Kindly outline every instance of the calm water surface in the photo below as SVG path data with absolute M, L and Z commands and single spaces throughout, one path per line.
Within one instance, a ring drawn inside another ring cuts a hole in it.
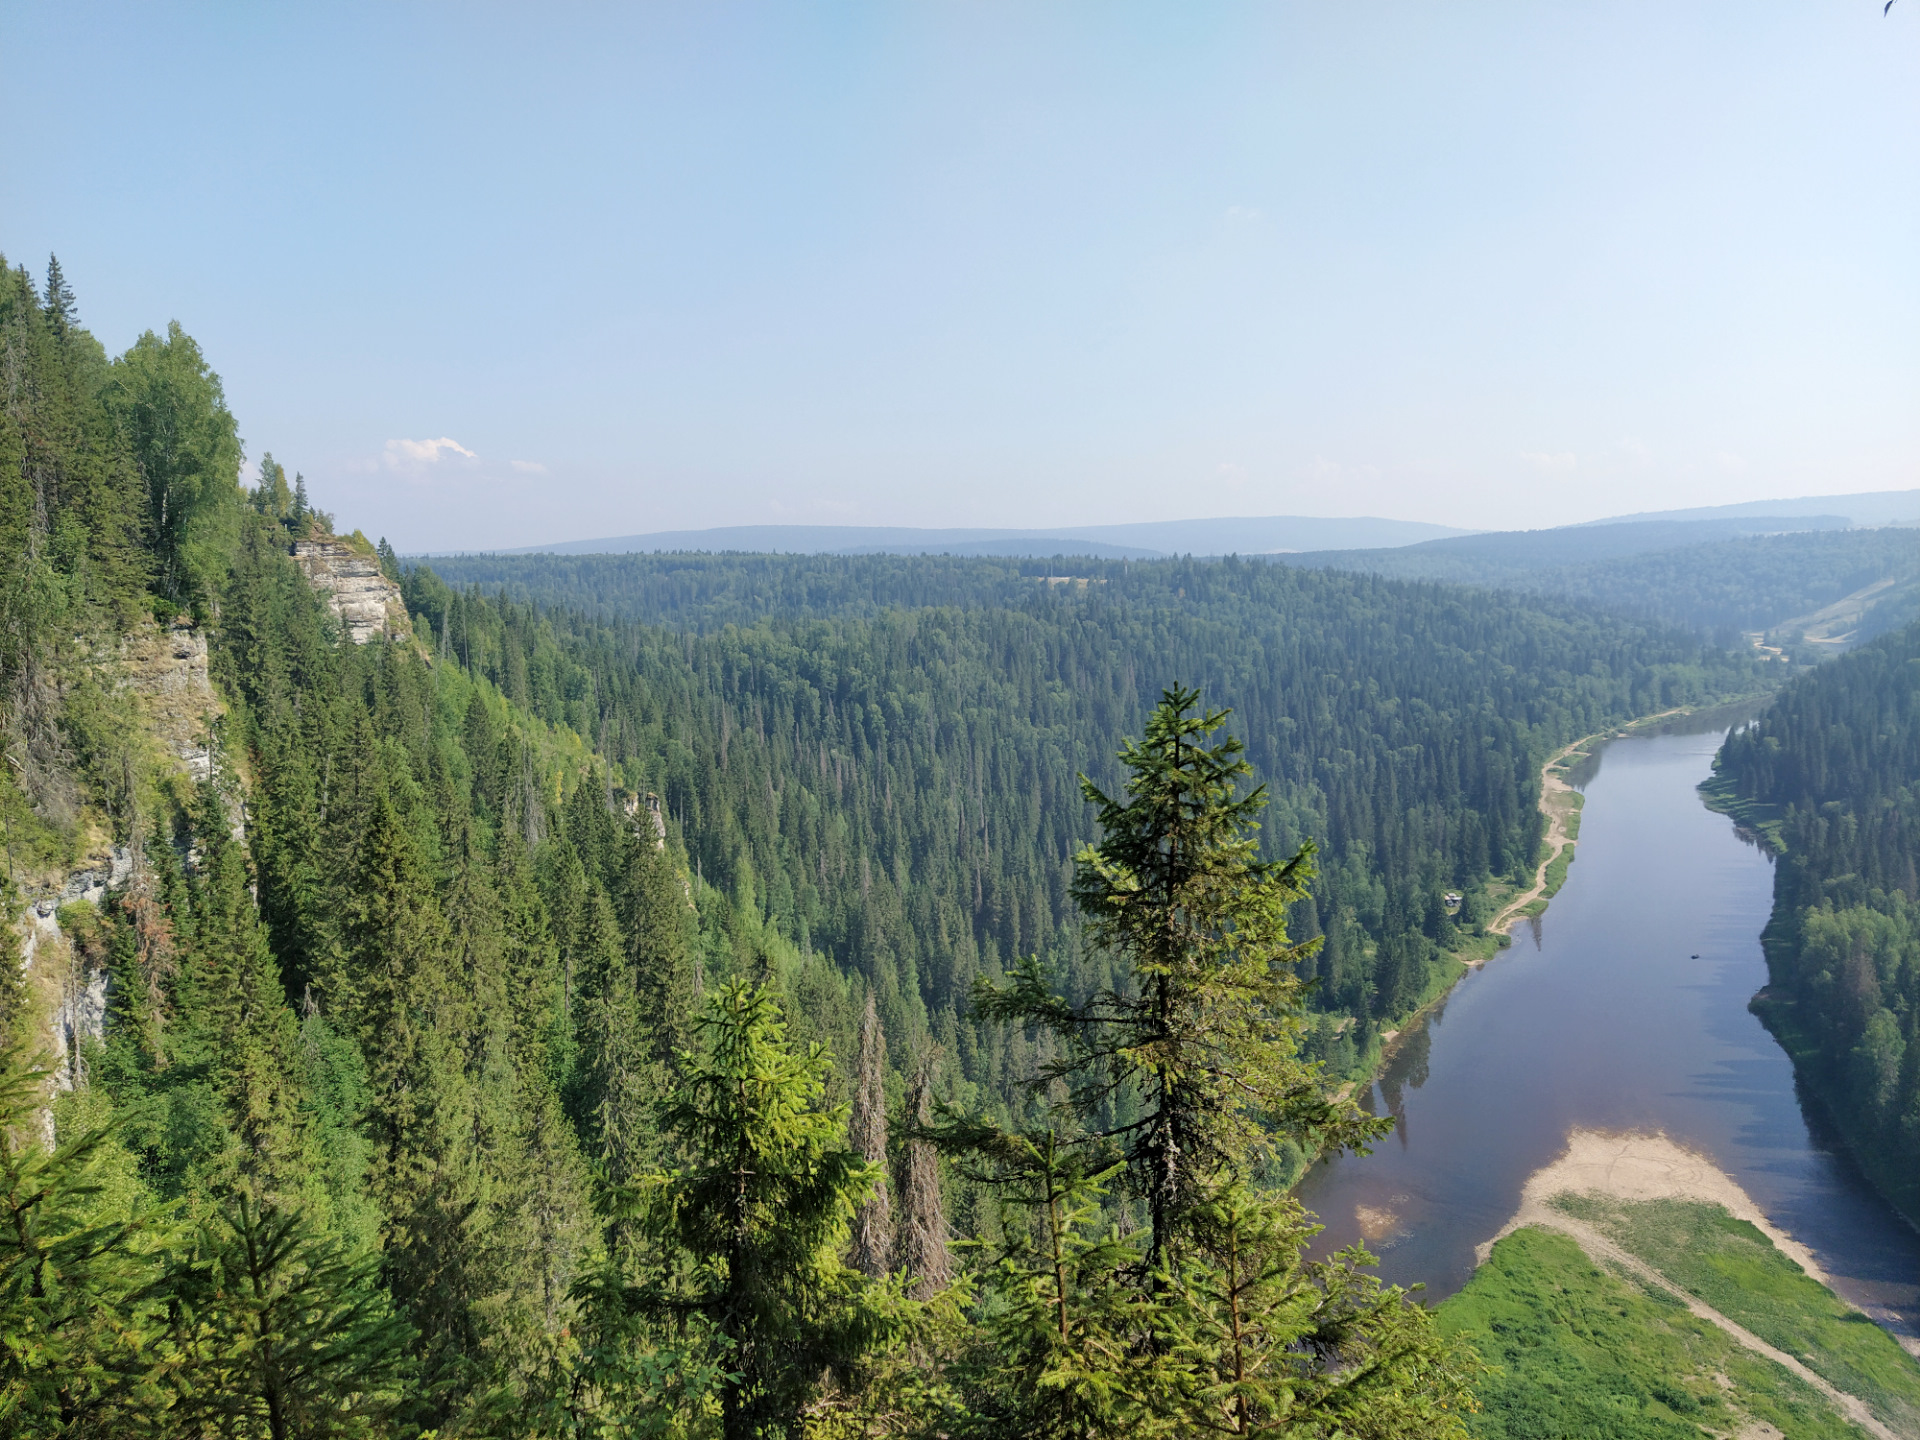
M 1374 1114 L 1393 1114 L 1397 1127 L 1371 1154 L 1317 1164 L 1296 1192 L 1327 1226 L 1320 1252 L 1364 1238 L 1391 1282 L 1425 1281 L 1431 1301 L 1455 1292 L 1473 1272 L 1475 1246 L 1491 1237 L 1516 1210 L 1525 1178 L 1558 1156 L 1570 1129 L 1658 1131 L 1715 1159 L 1777 1226 L 1810 1248 L 1849 1300 L 1908 1335 L 1920 1333 L 1920 1239 L 1871 1190 L 1801 1102 L 1788 1058 L 1746 1007 L 1767 976 L 1758 938 L 1771 906 L 1771 860 L 1725 817 L 1706 810 L 1696 792 L 1725 731 L 1661 733 L 1614 741 L 1572 778 L 1586 794 L 1579 844 L 1567 883 L 1542 918 L 1517 930 L 1513 947 L 1467 978 L 1401 1045 L 1367 1100 Z

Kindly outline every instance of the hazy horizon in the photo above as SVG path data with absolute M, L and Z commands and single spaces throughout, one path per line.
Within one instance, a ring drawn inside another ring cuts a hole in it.
M 945 6 L 526 12 L 503 6 L 344 5 L 319 12 L 91 5 L 9 13 L 0 28 L 17 63 L 0 98 L 0 123 L 35 139 L 0 158 L 0 254 L 40 275 L 57 251 L 88 325 L 112 351 L 177 317 L 223 375 L 252 460 L 269 449 L 342 519 L 411 551 L 507 547 L 745 523 L 1044 529 L 1221 515 L 1379 516 L 1473 529 L 1533 528 L 1638 512 L 1920 485 L 1919 207 L 1905 150 L 1920 123 L 1920 7 L 1871 4 L 1364 9 Z

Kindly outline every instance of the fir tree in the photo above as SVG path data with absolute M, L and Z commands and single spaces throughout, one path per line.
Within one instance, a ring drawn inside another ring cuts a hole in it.
M 244 859 L 239 846 L 224 833 L 224 814 L 210 787 L 201 832 L 206 849 L 196 910 L 195 951 L 189 961 L 189 992 L 193 998 L 192 1022 L 204 1030 L 215 1088 L 224 1103 L 227 1123 L 238 1146 L 238 1179 L 256 1202 L 289 1203 L 301 1192 L 314 1166 L 303 1131 L 304 1059 L 297 1022 L 282 988 L 280 966 L 271 954 L 249 890 Z
M 1083 793 L 1098 808 L 1102 840 L 1078 854 L 1073 894 L 1087 918 L 1087 939 L 1124 965 L 1127 982 L 1074 1005 L 1056 996 L 1036 961 L 1021 966 L 1005 988 L 982 982 L 974 1003 L 983 1016 L 1043 1027 L 1061 1038 L 1060 1057 L 1041 1066 L 1040 1080 L 1066 1082 L 1074 1117 L 1092 1120 L 1119 1096 L 1129 1097 L 1137 1116 L 1118 1127 L 1135 1190 L 1145 1202 L 1150 1225 L 1149 1274 L 1167 1275 L 1187 1209 L 1223 1174 L 1242 1173 L 1276 1136 L 1289 1136 L 1311 1150 L 1363 1144 L 1385 1125 L 1328 1096 L 1314 1067 L 1295 1056 L 1304 983 L 1293 969 L 1314 947 L 1289 942 L 1285 918 L 1312 876 L 1311 844 L 1281 863 L 1260 860 L 1255 837 L 1266 788 L 1234 793 L 1249 770 L 1238 739 L 1206 744 L 1227 718 L 1224 710 L 1191 714 L 1199 694 L 1177 687 L 1164 692 L 1140 741 L 1128 740 L 1119 755 L 1129 773 L 1125 801 L 1113 799 L 1082 776 Z
M 346 1015 L 366 1058 L 371 1096 L 366 1128 L 373 1145 L 367 1184 L 384 1217 L 385 1266 L 392 1291 L 419 1332 L 427 1376 L 442 1385 L 462 1373 L 480 1348 L 476 1307 L 490 1292 L 487 1255 L 474 1228 L 483 1215 L 484 1179 L 476 1149 L 484 1129 L 467 1072 L 467 999 L 449 971 L 450 938 L 417 842 L 381 788 L 372 791 L 343 927 L 343 948 L 325 977 L 325 1000 Z
M 158 1345 L 164 1326 L 164 1253 L 140 1241 L 154 1219 L 101 1204 L 105 1165 L 114 1141 L 107 1127 L 85 1126 L 49 1145 L 45 1125 L 47 1072 L 27 1061 L 25 1047 L 15 1041 L 0 1048 L 0 1432 L 30 1440 L 40 1437 L 125 1433 L 166 1403 L 166 1355 Z
M 846 1111 L 818 1109 L 830 1063 L 818 1044 L 797 1051 L 788 1041 L 779 1007 L 766 991 L 737 980 L 715 991 L 698 1023 L 707 1045 L 662 1113 L 663 1128 L 687 1148 L 687 1165 L 648 1177 L 642 1186 L 652 1232 L 694 1266 L 677 1287 L 637 1297 L 637 1302 L 665 1313 L 702 1316 L 725 1345 L 722 1420 L 726 1440 L 790 1433 L 823 1368 L 852 1358 L 870 1321 L 859 1302 L 859 1276 L 838 1261 L 853 1213 L 875 1183 L 874 1167 L 837 1143 Z
M 284 523 L 288 518 L 293 502 L 283 467 L 268 452 L 263 454 L 258 466 L 259 480 L 253 493 L 255 508 L 268 519 Z
M 63 345 L 78 326 L 76 298 L 64 275 L 56 256 L 50 254 L 47 270 L 43 307 L 48 326 Z
M 653 1033 L 643 1014 L 612 905 L 600 885 L 589 889 L 576 951 L 580 968 L 576 1110 L 594 1152 L 615 1184 L 629 1184 L 638 1176 L 652 1146 L 654 1105 L 666 1072 L 656 1057 Z
M 301 1210 L 262 1207 L 243 1194 L 201 1225 L 194 1253 L 170 1278 L 175 1337 L 187 1383 L 169 1408 L 168 1419 L 180 1434 L 261 1435 L 267 1440 L 321 1440 L 372 1436 L 405 1403 L 414 1368 L 407 1354 L 411 1335 L 377 1282 L 378 1257 L 352 1254 L 345 1242 L 326 1234 Z

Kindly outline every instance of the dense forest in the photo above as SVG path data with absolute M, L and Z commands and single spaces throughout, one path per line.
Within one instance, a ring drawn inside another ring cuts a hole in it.
M 1920 530 L 1907 525 L 1859 529 L 1811 528 L 1819 516 L 1786 520 L 1640 522 L 1448 539 L 1394 550 L 1327 552 L 1287 558 L 1287 562 L 1553 595 L 1692 630 L 1732 647 L 1744 632 L 1769 632 L 1883 581 L 1896 582 L 1875 596 L 1856 639 L 1865 639 L 1905 623 L 1920 610 Z M 1791 533 L 1749 533 L 1772 526 Z
M 1763 825 L 1783 850 L 1776 869 L 1774 910 L 1766 934 L 1771 983 L 1756 1007 L 1795 1057 L 1800 1072 L 1847 1132 L 1863 1164 L 1911 1218 L 1920 1213 L 1920 897 L 1920 623 L 1873 642 L 1787 686 L 1757 723 L 1727 738 L 1713 787 L 1737 813 Z
M 1920 528 L 1801 529 L 1791 533 L 1749 534 L 1753 525 L 1808 525 L 1805 518 L 1778 522 L 1645 522 L 1463 537 L 1398 548 L 1264 557 L 1267 563 L 1493 588 L 1561 599 L 1660 626 L 1680 627 L 1725 648 L 1738 647 L 1745 633 L 1760 632 L 1793 650 L 1799 637 L 1780 628 L 1874 586 L 1848 639 L 1854 644 L 1900 626 L 1920 612 Z M 701 630 L 771 618 L 871 616 L 892 607 L 1022 605 L 1047 574 L 1121 586 L 1140 597 L 1166 585 L 1156 578 L 1195 562 L 1097 560 L 1080 556 L 1035 560 L 928 557 L 640 554 L 440 557 L 430 562 L 442 579 L 606 619 L 631 619 Z M 1828 657 L 1801 646 L 1795 656 L 1804 661 Z
M 333 527 L 268 455 L 243 489 L 240 431 L 206 358 L 177 325 L 113 358 L 85 331 L 56 264 L 43 283 L 0 265 L 0 518 L 6 899 L 28 948 L 0 986 L 0 1426 L 21 1436 L 757 1436 L 1227 1434 L 1388 1437 L 1458 1434 L 1476 1362 L 1353 1252 L 1308 1264 L 1312 1219 L 1272 1183 L 1313 1151 L 1368 1144 L 1381 1127 L 1336 1096 L 1335 1079 L 1435 979 L 1486 891 L 1536 862 L 1538 765 L 1556 743 L 1635 714 L 1754 688 L 1767 667 L 1660 630 L 1479 592 L 1259 565 L 1156 565 L 1055 585 L 1003 564 L 869 558 L 788 577 L 756 560 L 711 562 L 678 592 L 690 607 L 743 605 L 768 584 L 813 586 L 813 610 L 681 623 L 460 591 L 356 537 L 340 545 L 395 577 L 413 616 L 358 645 L 290 551 Z M 205 654 L 217 703 L 187 711 L 195 654 Z
M 1674 634 L 1549 603 L 1239 561 L 1116 564 L 1081 585 L 1028 576 L 1016 562 L 865 557 L 632 556 L 615 560 L 547 559 L 556 590 L 608 576 L 601 606 L 658 617 L 623 621 L 451 589 L 424 567 L 408 572 L 408 601 L 438 648 L 541 717 L 593 736 L 625 788 L 658 794 L 699 875 L 875 988 L 891 1044 L 916 1050 L 930 1034 L 955 1066 L 949 1080 L 1006 1101 L 1027 1062 L 968 1020 L 969 986 L 1031 952 L 1050 956 L 1083 987 L 1105 983 L 1099 957 L 1084 954 L 1067 882 L 1089 819 L 1074 776 L 1112 784 L 1119 742 L 1140 725 L 1164 677 L 1179 677 L 1228 707 L 1271 796 L 1264 833 L 1274 855 L 1310 838 L 1320 847 L 1320 881 L 1295 918 L 1303 934 L 1326 937 L 1314 961 L 1312 1052 L 1343 1073 L 1447 970 L 1441 957 L 1487 916 L 1487 887 L 1531 872 L 1541 839 L 1537 768 L 1554 747 L 1630 717 L 1758 687 L 1755 663 Z M 674 622 L 685 614 L 709 621 L 700 634 Z

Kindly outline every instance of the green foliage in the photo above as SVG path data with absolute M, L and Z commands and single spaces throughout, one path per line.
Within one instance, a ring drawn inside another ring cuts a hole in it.
M 200 1226 L 194 1251 L 169 1279 L 185 1383 L 167 1418 L 183 1434 L 210 1433 L 280 1440 L 361 1437 L 385 1433 L 385 1419 L 400 1407 L 412 1367 L 407 1355 L 410 1332 L 377 1282 L 377 1257 L 353 1254 L 339 1239 L 320 1230 L 299 1210 L 260 1209 L 244 1193 Z
M 1286 916 L 1307 895 L 1312 850 L 1304 845 L 1286 861 L 1261 861 L 1254 832 L 1268 797 L 1263 787 L 1235 794 L 1250 769 L 1238 739 L 1207 744 L 1226 719 L 1225 710 L 1192 714 L 1199 693 L 1177 687 L 1164 693 L 1139 740 L 1122 746 L 1126 801 L 1114 800 L 1083 776 L 1084 793 L 1098 808 L 1101 840 L 1078 854 L 1072 896 L 1086 915 L 1089 941 L 1119 962 L 1121 980 L 1077 1005 L 1056 996 L 1037 962 L 1028 962 L 1005 987 L 981 982 L 974 1006 L 984 1018 L 1043 1028 L 1060 1038 L 1059 1057 L 1040 1065 L 1037 1082 L 1065 1081 L 1072 1115 L 1094 1124 L 1123 1109 L 1132 1119 L 1099 1127 L 1121 1137 L 1133 1186 L 1146 1205 L 1151 1232 L 1149 1263 L 1157 1271 L 1174 1264 L 1174 1239 L 1184 1217 L 1221 1173 L 1242 1174 L 1274 1135 L 1333 1149 L 1362 1144 L 1383 1127 L 1351 1106 L 1327 1099 L 1315 1068 L 1296 1059 L 1303 986 L 1295 967 L 1318 946 L 1289 941 Z
M 1755 724 L 1729 736 L 1716 762 L 1716 789 L 1739 807 L 1771 817 L 1767 829 L 1785 850 L 1775 867 L 1774 909 L 1765 935 L 1771 983 L 1755 1007 L 1794 1054 L 1800 1074 L 1826 1099 L 1868 1172 L 1909 1216 L 1920 1215 L 1920 1047 L 1914 1044 L 1920 1016 L 1920 762 L 1920 623 L 1873 642 L 1789 685 Z
M 1558 1196 L 1556 1206 L 1588 1223 L 1695 1296 L 1783 1352 L 1791 1354 L 1841 1390 L 1861 1398 L 1898 1433 L 1920 1429 L 1920 1367 L 1893 1336 L 1810 1277 L 1754 1226 L 1718 1206 L 1670 1199 L 1626 1204 L 1600 1195 Z
M 662 1128 L 685 1148 L 687 1163 L 643 1178 L 637 1188 L 649 1233 L 672 1247 L 668 1278 L 656 1291 L 636 1296 L 637 1305 L 701 1318 L 723 1347 L 722 1420 L 727 1438 L 797 1433 L 799 1417 L 824 1368 L 847 1362 L 870 1338 L 879 1317 L 861 1303 L 862 1277 L 840 1260 L 853 1213 L 878 1179 L 875 1167 L 841 1144 L 846 1112 L 818 1109 L 829 1061 L 820 1045 L 790 1046 L 778 1005 L 765 989 L 737 980 L 715 991 L 699 1021 L 706 1052 L 688 1060 L 686 1078 L 662 1111 Z
M 0 1429 L 20 1438 L 126 1430 L 165 1401 L 168 1358 L 157 1346 L 164 1319 L 165 1266 L 148 1233 L 152 1217 L 101 1203 L 114 1143 L 110 1128 L 90 1124 L 52 1138 L 44 1130 L 48 1071 L 29 1061 L 20 1043 L 0 1049 Z
M 1695 1440 L 1704 1430 L 1733 1434 L 1755 1420 L 1793 1437 L 1843 1437 L 1859 1433 L 1822 1397 L 1773 1363 L 1753 1353 L 1661 1292 L 1642 1291 L 1594 1268 L 1572 1239 L 1557 1233 L 1527 1227 L 1501 1239 L 1465 1288 L 1438 1308 L 1439 1327 L 1447 1335 L 1469 1337 L 1492 1368 L 1476 1385 L 1481 1409 L 1467 1420 L 1470 1433 L 1496 1440 L 1553 1435 L 1592 1437 L 1596 1440 Z
M 988 1283 L 985 1311 L 999 1393 L 1023 1398 L 988 1424 L 995 1433 L 1093 1435 L 1190 1433 L 1403 1436 L 1457 1435 L 1470 1361 L 1437 1341 L 1428 1313 L 1360 1271 L 1372 1261 L 1358 1248 L 1309 1266 L 1302 1253 L 1317 1228 L 1295 1202 L 1248 1185 L 1275 1140 L 1362 1147 L 1381 1125 L 1326 1095 L 1318 1069 L 1295 1056 L 1303 988 L 1292 967 L 1310 947 L 1289 942 L 1285 915 L 1304 895 L 1311 849 L 1283 861 L 1260 861 L 1253 833 L 1265 791 L 1237 792 L 1250 769 L 1236 740 L 1209 743 L 1226 712 L 1200 710 L 1198 693 L 1175 687 L 1120 756 L 1129 773 L 1123 802 L 1082 781 L 1099 810 L 1102 839 L 1079 854 L 1073 893 L 1086 914 L 1090 940 L 1121 962 L 1122 982 L 1075 1005 L 1051 993 L 1042 967 L 1029 962 L 1008 986 L 981 985 L 975 1004 L 985 1014 L 1056 1038 L 1056 1058 L 1039 1065 L 1034 1087 L 1059 1093 L 1053 1125 L 1011 1132 L 981 1121 L 951 1120 L 941 1138 L 973 1161 L 976 1178 L 1027 1217 L 1024 1241 L 1016 1234 Z M 1150 1221 L 1142 1244 L 1089 1232 L 1104 1181 L 1124 1170 Z M 1093 1171 L 1117 1139 L 1122 1161 Z
M 242 452 L 234 418 L 227 408 L 221 381 L 209 368 L 196 342 L 174 321 L 169 324 L 165 339 L 147 330 L 114 365 L 103 395 L 129 442 L 146 484 L 146 520 L 153 558 L 155 590 L 163 600 L 204 620 L 209 615 L 233 549 L 243 498 L 238 484 Z
M 1025 1072 L 1020 1044 L 969 1015 L 971 985 L 1037 953 L 1057 962 L 1076 999 L 1112 982 L 1110 962 L 1082 945 L 1068 862 L 1089 834 L 1077 772 L 1112 790 L 1120 741 L 1143 724 L 1162 676 L 1187 675 L 1233 709 L 1271 795 L 1262 839 L 1268 859 L 1317 843 L 1319 879 L 1292 922 L 1321 948 L 1299 965 L 1313 1011 L 1388 1027 L 1455 968 L 1440 957 L 1443 944 L 1467 944 L 1439 901 L 1446 889 L 1476 894 L 1533 867 L 1539 843 L 1538 766 L 1553 748 L 1633 715 L 1753 687 L 1756 667 L 1670 633 L 1600 619 L 1563 605 L 1247 563 L 1088 564 L 1086 588 L 1038 584 L 1039 563 L 913 557 L 616 556 L 448 561 L 449 573 L 504 580 L 537 604 L 456 592 L 423 567 L 408 571 L 408 600 L 434 649 L 546 719 L 593 737 L 622 789 L 655 793 L 695 875 L 873 988 L 892 1056 L 913 1056 L 927 1039 L 943 1045 L 941 1085 L 963 1084 L 968 1101 L 1013 1103 Z

